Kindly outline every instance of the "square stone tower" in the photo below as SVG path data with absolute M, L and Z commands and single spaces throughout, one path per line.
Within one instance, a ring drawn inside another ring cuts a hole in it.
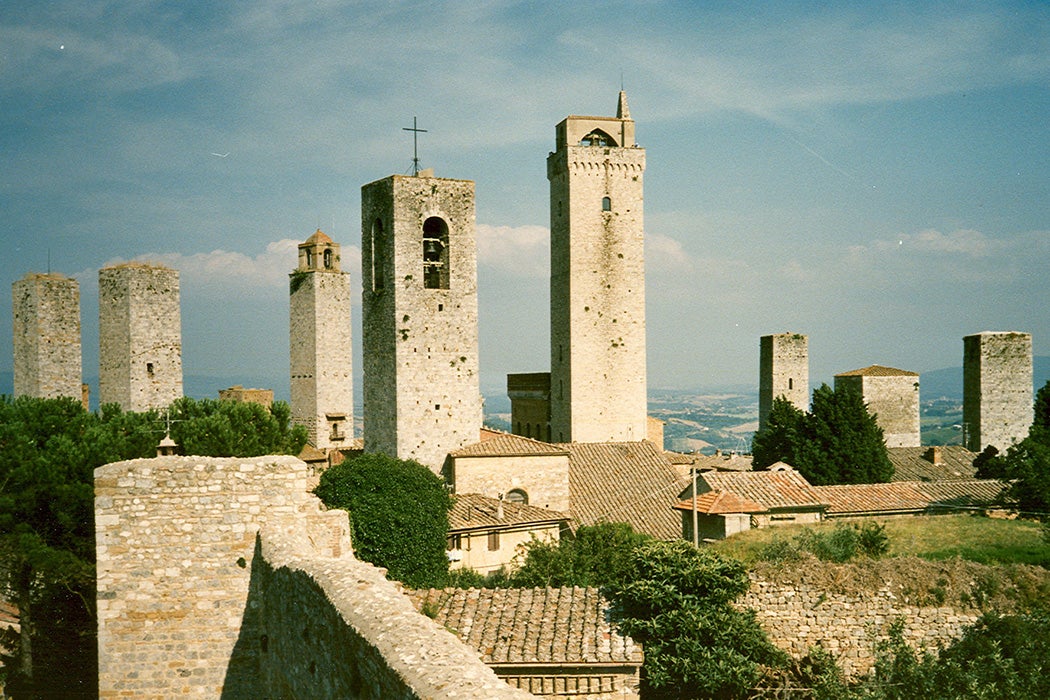
M 985 332 L 964 337 L 964 356 L 963 417 L 966 448 L 978 453 L 990 444 L 1002 451 L 1027 436 L 1033 420 L 1033 367 L 1031 334 L 1018 332 Z
M 802 411 L 807 411 L 809 406 L 808 341 L 808 336 L 795 333 L 782 333 L 760 337 L 760 382 L 759 405 L 759 430 L 765 429 L 774 398 L 782 396 Z
M 351 286 L 349 273 L 341 271 L 340 245 L 318 230 L 298 247 L 298 266 L 290 275 L 290 381 L 292 422 L 307 427 L 310 444 L 320 449 L 344 447 L 353 437 L 353 388 L 352 365 Z
M 364 415 L 364 450 L 415 460 L 440 472 L 447 453 L 479 439 L 483 415 L 478 372 L 477 281 L 474 182 L 433 177 L 429 170 L 414 176 L 393 176 L 362 186 L 362 280 Z
M 99 328 L 100 340 L 99 403 L 118 403 L 125 411 L 142 411 L 165 408 L 184 394 L 181 355 L 181 329 L 179 272 L 163 266 L 136 261 L 99 269 Z
M 643 204 L 644 149 L 635 144 L 635 123 L 630 117 L 625 93 L 620 91 L 616 117 L 569 116 L 556 126 L 556 150 L 547 157 L 547 172 L 550 185 L 551 257 L 550 301 L 551 307 L 551 438 L 556 442 L 638 441 L 647 437 L 646 348 Z
M 80 400 L 82 395 L 81 327 L 80 321 L 79 288 L 76 280 L 57 274 L 30 274 L 12 284 L 14 356 L 14 396 L 28 396 L 40 398 L 68 397 Z
M 919 447 L 921 443 L 920 422 L 920 386 L 918 373 L 876 365 L 835 375 L 834 381 L 836 389 L 843 386 L 853 387 L 861 396 L 870 414 L 875 415 L 877 424 L 883 431 L 885 444 L 889 447 Z

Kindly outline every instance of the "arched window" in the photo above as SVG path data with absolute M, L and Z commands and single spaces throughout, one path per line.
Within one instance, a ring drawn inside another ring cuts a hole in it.
M 323 253 L 323 265 L 325 269 L 331 269 L 333 265 L 333 260 L 332 253 L 331 249 L 326 248 Z
M 605 132 L 600 129 L 594 129 L 583 138 L 580 142 L 580 146 L 590 146 L 607 147 L 616 146 L 616 142 Z
M 611 211 L 611 198 L 607 196 L 602 198 L 602 211 L 607 212 Z
M 527 492 L 521 489 L 512 489 L 506 493 L 505 499 L 507 502 L 528 505 L 528 496 Z
M 314 264 L 313 259 L 313 253 L 308 247 L 306 250 L 306 267 L 309 269 L 313 268 Z
M 385 247 L 385 243 L 383 237 L 383 224 L 381 219 L 377 218 L 372 226 L 370 244 L 372 287 L 373 291 L 378 291 L 384 289 L 384 273 L 383 254 Z
M 449 289 L 449 282 L 448 226 L 440 217 L 430 217 L 423 224 L 422 250 L 424 287 L 430 289 Z

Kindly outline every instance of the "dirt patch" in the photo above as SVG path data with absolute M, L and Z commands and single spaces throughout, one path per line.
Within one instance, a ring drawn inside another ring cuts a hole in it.
M 941 606 L 966 607 L 984 611 L 1013 612 L 1046 605 L 1050 598 L 1050 570 L 1040 567 L 1018 564 L 999 566 L 989 566 L 957 558 L 944 561 L 929 561 L 913 557 L 859 560 L 845 564 L 826 563 L 808 554 L 789 562 L 759 562 L 751 566 L 752 576 L 780 584 L 807 585 L 833 593 L 851 595 L 888 590 L 905 603 L 918 606 Z

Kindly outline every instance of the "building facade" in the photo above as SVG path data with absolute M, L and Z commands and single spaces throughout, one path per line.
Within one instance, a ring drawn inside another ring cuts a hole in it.
M 290 275 L 290 369 L 291 409 L 293 422 L 307 428 L 310 444 L 320 449 L 343 447 L 353 438 L 353 402 L 351 292 L 350 274 L 341 270 L 340 245 L 318 230 L 298 247 L 298 266 Z
M 183 380 L 181 354 L 181 326 L 179 272 L 160 265 L 132 262 L 99 269 L 99 399 L 101 404 L 117 403 L 126 411 L 142 411 L 165 408 L 183 395 Z
M 474 185 L 472 181 L 437 178 L 425 171 L 416 176 L 393 176 L 362 186 L 362 271 L 364 442 L 365 452 L 380 452 L 403 459 L 414 459 L 439 473 L 447 453 L 478 440 L 483 421 L 478 367 L 476 239 Z
M 1033 368 L 1031 334 L 1019 332 L 983 332 L 964 337 L 964 384 L 963 401 L 964 445 L 971 450 L 978 453 L 991 444 L 1002 451 L 1027 436 L 1033 420 Z
M 921 443 L 920 420 L 920 378 L 918 373 L 875 365 L 835 375 L 835 388 L 851 387 L 860 394 L 870 414 L 875 416 L 877 425 L 882 429 L 886 446 L 891 448 L 906 447 L 919 447 Z
M 556 150 L 546 159 L 550 190 L 551 252 L 550 304 L 551 308 L 551 439 L 556 442 L 638 441 L 647 437 L 646 350 L 643 203 L 644 150 L 635 143 L 635 123 L 630 117 L 625 93 L 620 92 L 616 117 L 569 116 L 556 126 Z
M 801 411 L 808 411 L 809 405 L 808 336 L 795 333 L 782 333 L 760 337 L 760 382 L 759 405 L 759 430 L 765 429 L 774 399 L 783 396 Z
M 71 397 L 80 401 L 82 394 L 82 369 L 79 288 L 77 281 L 57 274 L 31 274 L 12 284 L 12 311 L 14 350 L 14 396 L 27 396 L 39 398 Z

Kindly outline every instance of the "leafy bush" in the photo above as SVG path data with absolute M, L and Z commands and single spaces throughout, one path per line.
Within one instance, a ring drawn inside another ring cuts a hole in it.
M 763 665 L 783 665 L 787 657 L 771 644 L 756 620 L 754 612 L 737 610 L 730 603 L 748 589 L 750 582 L 743 564 L 710 551 L 698 549 L 684 541 L 649 541 L 632 549 L 628 568 L 622 580 L 603 588 L 603 592 L 614 604 L 614 617 L 622 630 L 645 645 L 645 659 L 642 671 L 644 698 L 745 698 L 760 680 Z
M 627 523 L 601 523 L 596 525 L 579 527 L 574 536 L 567 534 L 557 541 L 533 539 L 523 547 L 524 559 L 521 566 L 510 574 L 510 584 L 516 587 L 602 586 L 622 579 L 631 565 L 632 552 L 639 544 L 651 540 L 649 536 L 637 532 Z
M 172 439 L 180 446 L 183 454 L 222 457 L 248 457 L 272 454 L 298 454 L 306 443 L 307 433 L 303 426 L 292 426 L 290 408 L 285 402 L 274 402 L 269 409 L 257 403 L 207 399 L 197 400 L 186 397 L 175 401 L 169 409 Z
M 446 546 L 451 499 L 442 480 L 426 467 L 414 461 L 398 459 L 379 454 L 365 454 L 329 469 L 322 474 L 315 493 L 329 508 L 340 508 L 349 511 L 354 551 L 358 558 L 386 568 L 390 577 L 412 587 L 423 588 L 445 586 L 448 572 Z
M 885 554 L 889 548 L 888 537 L 885 532 L 885 526 L 874 522 L 868 522 L 863 524 L 837 524 L 833 530 L 819 530 L 807 528 L 790 540 L 783 538 L 775 538 L 761 549 L 758 556 L 762 561 L 784 562 L 797 560 L 805 551 L 824 561 L 845 563 L 860 555 L 877 558 Z

